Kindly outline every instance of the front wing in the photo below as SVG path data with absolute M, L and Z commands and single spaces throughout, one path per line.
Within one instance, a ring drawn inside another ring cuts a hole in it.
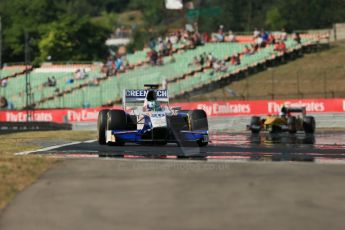
M 106 143 L 125 142 L 135 142 L 133 143 L 147 142 L 162 141 L 170 143 L 189 142 L 195 142 L 200 141 L 203 143 L 208 143 L 209 141 L 209 134 L 208 130 L 202 130 L 188 131 L 184 130 L 178 131 L 173 135 L 169 135 L 166 137 L 161 139 L 159 138 L 144 138 L 143 135 L 142 130 L 130 130 L 126 131 L 122 130 L 107 130 L 106 133 Z

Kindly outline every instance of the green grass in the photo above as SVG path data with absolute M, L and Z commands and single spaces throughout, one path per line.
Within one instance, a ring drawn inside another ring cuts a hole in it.
M 57 138 L 62 141 L 67 142 L 90 140 L 96 138 L 95 132 L 87 131 L 55 131 L 51 132 L 29 132 L 1 135 L 0 142 L 0 211 L 14 198 L 16 194 L 24 189 L 31 184 L 48 169 L 58 161 L 55 158 L 38 155 L 19 156 L 15 156 L 14 153 L 38 149 L 43 147 L 38 144 L 33 144 L 55 139 Z
M 312 98 L 322 98 L 345 97 L 345 41 L 331 44 L 331 48 L 318 53 L 306 54 L 304 57 L 280 66 L 274 67 L 260 73 L 249 76 L 248 78 L 237 81 L 223 87 L 202 95 L 196 95 L 191 98 L 192 101 L 205 100 L 217 100 L 248 99 L 273 99 Z M 230 95 L 230 91 L 235 92 L 236 96 Z

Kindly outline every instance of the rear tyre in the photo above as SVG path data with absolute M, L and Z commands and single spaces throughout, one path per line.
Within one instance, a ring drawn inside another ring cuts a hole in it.
M 126 114 L 123 110 L 110 110 L 107 114 L 107 130 L 126 130 L 127 123 L 127 119 Z M 125 142 L 117 140 L 116 141 L 115 143 L 111 143 L 110 141 L 109 145 L 114 145 L 121 146 L 125 144 Z
M 105 134 L 107 123 L 107 114 L 109 110 L 101 110 L 98 115 L 97 129 L 98 133 L 98 141 L 100 145 L 105 145 L 106 143 L 106 138 Z
M 297 131 L 297 122 L 296 117 L 288 117 L 287 122 L 288 128 L 288 132 L 291 134 L 295 134 Z
M 200 130 L 208 130 L 208 124 L 207 115 L 205 111 L 203 110 L 192 110 L 188 112 L 189 116 L 189 121 L 190 129 L 191 131 Z M 198 139 L 197 144 L 199 147 L 204 147 L 208 145 L 208 142 L 203 142 L 203 140 L 199 140 Z
M 258 134 L 260 132 L 261 128 L 261 121 L 260 117 L 256 116 L 253 116 L 252 118 L 251 116 L 250 127 L 252 134 Z M 255 128 L 258 126 L 260 128 Z
M 207 115 L 205 111 L 203 110 L 193 110 L 189 111 L 189 113 L 191 130 L 208 130 L 208 124 Z
M 303 120 L 303 126 L 305 133 L 309 134 L 313 134 L 315 133 L 315 129 L 316 125 L 315 118 L 311 116 L 306 116 Z

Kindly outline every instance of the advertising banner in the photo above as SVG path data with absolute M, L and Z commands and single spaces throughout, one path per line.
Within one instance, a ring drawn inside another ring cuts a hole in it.
M 209 117 L 226 116 L 242 116 L 274 114 L 280 113 L 279 112 L 281 105 L 305 107 L 307 112 L 312 114 L 319 113 L 341 113 L 345 112 L 345 99 L 305 99 L 301 100 L 268 100 L 246 101 L 231 101 L 203 102 L 175 103 L 169 105 L 172 107 L 180 107 L 185 110 L 200 109 L 204 109 Z M 32 113 L 32 117 L 30 120 L 62 123 L 73 122 L 97 122 L 98 111 L 105 108 L 92 108 L 88 109 L 64 109 L 42 110 L 36 110 Z M 27 117 L 26 111 L 0 111 L 0 122 L 21 122 L 26 121 Z M 122 108 L 118 106 L 111 108 L 116 109 Z

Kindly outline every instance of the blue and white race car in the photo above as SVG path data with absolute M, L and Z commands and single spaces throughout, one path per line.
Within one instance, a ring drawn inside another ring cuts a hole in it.
M 169 103 L 168 90 L 158 90 L 158 85 L 144 85 L 150 89 L 136 90 L 124 90 L 123 101 L 123 109 L 119 110 L 103 110 L 99 112 L 98 119 L 98 138 L 99 144 L 103 145 L 107 144 L 121 146 L 128 142 L 155 145 L 164 145 L 168 143 L 176 143 L 180 145 L 196 144 L 201 147 L 208 145 L 209 140 L 208 123 L 207 116 L 204 110 L 180 110 L 180 108 L 170 108 Z M 134 107 L 128 107 L 128 103 L 140 103 L 142 106 Z

